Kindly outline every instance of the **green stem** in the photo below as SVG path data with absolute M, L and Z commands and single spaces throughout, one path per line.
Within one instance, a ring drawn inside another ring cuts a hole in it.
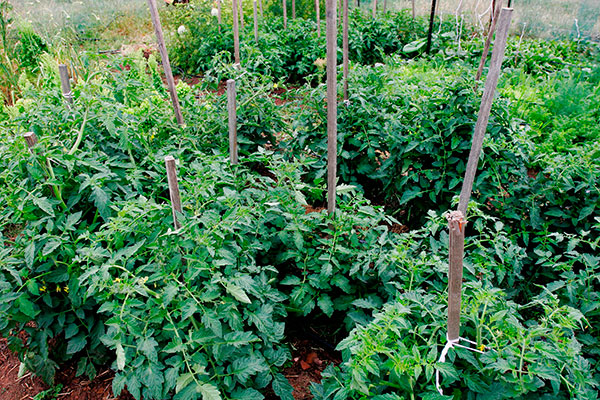
M 89 105 L 85 112 L 82 124 L 78 133 L 76 140 L 71 149 L 68 153 L 69 155 L 73 155 L 79 146 L 83 137 L 83 135 L 88 118 L 89 110 Z

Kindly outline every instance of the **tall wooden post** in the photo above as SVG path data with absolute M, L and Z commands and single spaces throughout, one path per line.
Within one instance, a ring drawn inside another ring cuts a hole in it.
M 177 219 L 177 213 L 182 213 L 182 208 L 177 176 L 175 160 L 173 156 L 166 156 L 165 161 L 171 204 L 172 209 L 173 221 L 175 229 L 179 229 L 181 225 L 179 223 Z
M 263 2 L 264 1 L 260 0 L 259 1 L 260 8 L 261 18 L 264 18 L 263 7 Z
M 484 46 L 482 55 L 476 75 L 475 80 L 475 88 L 477 88 L 477 83 L 481 78 L 490 47 L 492 38 L 493 37 L 501 9 L 502 9 L 502 2 L 498 1 L 495 8 L 487 37 Z
M 237 121 L 236 98 L 236 91 L 235 80 L 229 79 L 227 82 L 227 96 L 228 116 L 229 138 L 229 143 L 230 161 L 232 165 L 238 164 L 238 154 L 237 131 Z
M 258 43 L 258 28 L 257 9 L 257 5 L 256 0 L 253 0 L 253 8 L 254 28 L 254 34 L 255 42 Z
M 28 132 L 24 134 L 24 137 L 28 146 L 30 150 L 33 150 L 33 148 L 37 143 L 38 140 L 36 135 L 32 132 Z
M 458 210 L 466 217 L 466 213 L 471 194 L 476 171 L 485 133 L 486 132 L 494 95 L 497 85 L 505 52 L 508 34 L 513 10 L 508 8 L 503 8 L 498 19 L 496 38 L 494 45 L 488 73 L 481 102 L 480 109 L 472 140 L 472 145 L 469 156 L 459 202 Z
M 240 29 L 243 30 L 244 28 L 244 24 L 243 5 L 243 0 L 238 0 L 239 11 L 240 25 Z
M 463 215 L 460 211 L 453 211 L 448 214 L 449 237 L 449 267 L 448 290 L 448 315 L 447 338 L 450 342 L 458 339 L 460 331 L 461 294 L 462 286 L 463 267 L 464 245 L 466 222 Z
M 415 1 L 416 0 L 411 0 L 412 10 L 412 19 L 414 20 L 416 18 Z
M 169 59 L 165 43 L 161 24 L 157 7 L 156 0 L 147 0 L 149 5 L 151 16 L 155 31 L 158 46 L 166 79 L 176 118 L 179 125 L 184 125 L 184 122 L 176 89 Z
M 234 42 L 234 63 L 240 65 L 240 44 L 239 37 L 238 14 L 238 9 L 237 0 L 233 0 L 232 9 L 233 24 Z
M 64 64 L 59 64 L 59 72 L 61 83 L 61 90 L 64 98 L 70 106 L 73 102 L 73 97 L 70 83 L 70 79 L 67 66 Z
M 283 8 L 283 15 L 284 29 L 287 29 L 287 0 L 282 0 Z
M 384 0 L 383 7 L 383 11 L 384 15 L 386 13 L 387 5 L 387 0 Z
M 348 84 L 349 62 L 349 54 L 348 31 L 348 6 L 349 8 L 348 0 L 343 0 L 343 50 L 343 97 L 344 101 L 348 101 Z
M 295 19 L 296 17 L 296 4 L 295 0 L 292 0 L 292 19 Z
M 373 0 L 372 15 L 373 18 L 377 17 L 376 16 L 377 4 L 377 0 Z
M 337 37 L 336 12 L 337 0 L 326 0 L 326 8 L 327 66 L 327 121 L 328 143 L 328 174 L 327 178 L 328 186 L 328 211 L 331 216 L 335 213 L 336 205 L 336 190 L 337 158 Z
M 315 9 L 316 15 L 317 33 L 318 37 L 320 37 L 320 31 L 321 33 L 320 26 L 320 0 L 315 0 Z
M 427 38 L 426 53 L 429 54 L 431 49 L 432 38 L 433 30 L 437 0 L 432 0 L 431 10 L 430 17 L 428 34 Z
M 221 31 L 222 17 L 222 0 L 217 0 L 217 11 L 218 29 L 219 33 Z

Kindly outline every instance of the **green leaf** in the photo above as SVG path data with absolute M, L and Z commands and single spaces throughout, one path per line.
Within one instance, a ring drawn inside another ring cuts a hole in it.
M 227 283 L 225 287 L 228 293 L 229 293 L 234 296 L 237 300 L 243 303 L 249 304 L 252 302 L 247 295 L 244 290 L 239 287 L 236 285 L 231 283 Z
M 24 314 L 31 318 L 33 318 L 40 312 L 35 310 L 35 306 L 33 302 L 32 302 L 25 296 L 20 296 L 17 301 L 19 307 L 19 311 Z
M 288 381 L 282 374 L 278 373 L 279 374 L 275 374 L 272 384 L 273 390 L 278 397 L 283 400 L 295 400 L 292 394 L 293 388 Z
M 46 198 L 34 198 L 33 200 L 34 204 L 38 206 L 41 209 L 48 214 L 53 217 L 55 216 L 54 211 L 52 205 L 48 199 Z
M 201 394 L 203 400 L 221 400 L 221 396 L 219 390 L 214 385 L 206 383 L 197 386 L 197 392 Z
M 82 333 L 81 333 L 69 340 L 67 347 L 66 353 L 69 354 L 74 354 L 80 351 L 86 346 L 87 342 L 86 336 Z
M 319 297 L 319 298 L 317 302 L 318 305 L 324 313 L 326 315 L 330 318 L 334 311 L 333 303 L 331 299 L 328 294 L 324 294 Z
M 116 362 L 118 370 L 121 371 L 125 368 L 125 352 L 121 343 L 119 341 L 116 345 Z
M 110 216 L 109 201 L 109 197 L 107 193 L 98 186 L 94 186 L 92 189 L 92 193 L 90 197 L 94 204 L 97 208 L 100 215 L 104 220 L 108 220 Z
M 158 344 L 154 338 L 150 337 L 145 337 L 138 345 L 138 350 L 144 354 L 149 360 L 153 362 L 157 360 L 157 353 L 156 348 Z
M 61 240 L 56 238 L 52 238 L 47 242 L 42 251 L 42 256 L 46 256 L 50 254 L 63 243 L 62 242 Z
M 26 264 L 28 268 L 32 268 L 35 258 L 35 242 L 32 241 L 27 247 L 26 247 L 24 256 Z

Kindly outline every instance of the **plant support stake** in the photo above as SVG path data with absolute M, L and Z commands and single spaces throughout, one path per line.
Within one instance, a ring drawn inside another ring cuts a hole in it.
M 495 8 L 492 19 L 490 28 L 487 36 L 479 66 L 475 79 L 475 91 L 477 88 L 478 82 L 481 78 L 485 64 L 489 51 L 491 43 L 495 31 L 501 8 L 502 10 L 502 2 L 498 1 Z
M 283 17 L 284 29 L 287 29 L 287 0 L 282 0 L 283 8 Z
M 481 102 L 480 109 L 472 140 L 472 145 L 469 156 L 463 184 L 461 191 L 458 210 L 466 217 L 467 206 L 471 195 L 475 176 L 485 134 L 493 101 L 494 94 L 496 89 L 506 48 L 507 40 L 513 9 L 507 8 L 503 8 L 498 19 L 496 38 L 494 45 L 488 73 Z
M 180 225 L 177 219 L 177 213 L 182 213 L 182 208 L 180 195 L 177 177 L 176 166 L 174 157 L 170 156 L 166 156 L 165 161 L 169 190 L 170 197 L 172 209 L 173 220 L 175 229 L 179 229 Z
M 30 150 L 33 150 L 33 148 L 37 143 L 38 140 L 36 135 L 32 132 L 28 132 L 24 134 L 24 137 L 28 146 Z
M 348 100 L 348 83 L 349 57 L 348 28 L 348 6 L 349 8 L 348 0 L 343 0 L 343 58 L 343 98 L 346 103 Z
M 243 5 L 243 0 L 238 0 L 239 11 L 240 25 L 240 29 L 243 30 L 244 28 L 244 24 Z
M 373 18 L 377 17 L 376 16 L 377 4 L 377 0 L 373 0 L 372 15 Z
M 337 0 L 326 0 L 326 26 L 327 50 L 327 117 L 328 149 L 327 188 L 328 186 L 328 213 L 333 216 L 336 206 L 336 184 L 337 162 L 337 39 L 336 12 Z
M 315 0 L 316 21 L 317 29 L 317 36 L 320 37 L 321 30 L 320 29 L 320 0 Z
M 234 63 L 240 65 L 240 46 L 239 37 L 238 14 L 238 9 L 237 0 L 233 0 L 232 12 L 233 22 L 234 44 Z
M 258 28 L 257 9 L 257 5 L 256 0 L 254 0 L 253 3 L 253 8 L 254 28 L 254 34 L 255 42 L 258 42 Z
M 73 97 L 70 83 L 70 79 L 67 66 L 64 64 L 59 64 L 59 72 L 61 83 L 61 88 L 63 96 L 70 106 L 73 102 Z
M 459 338 L 460 324 L 461 296 L 463 269 L 464 241 L 466 221 L 463 214 L 459 211 L 453 211 L 448 215 L 449 239 L 449 266 L 448 289 L 448 316 L 447 337 L 448 341 L 454 341 Z
M 168 54 L 165 43 L 161 24 L 157 7 L 156 0 L 148 0 L 151 16 L 155 31 L 158 46 L 166 79 L 176 118 L 179 125 L 184 125 L 184 122 L 175 85 Z
M 237 123 L 236 100 L 236 93 L 235 80 L 229 79 L 227 82 L 227 96 L 228 116 L 229 138 L 229 142 L 230 162 L 232 166 L 238 164 L 238 156 L 237 133 Z
M 427 38 L 426 53 L 429 54 L 431 49 L 432 38 L 435 15 L 436 10 L 437 0 L 432 0 L 432 3 L 430 17 L 428 34 Z

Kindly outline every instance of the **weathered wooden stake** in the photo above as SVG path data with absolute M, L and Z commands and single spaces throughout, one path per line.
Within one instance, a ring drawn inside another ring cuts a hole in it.
M 73 97 L 71 89 L 70 79 L 67 66 L 64 64 L 59 64 L 59 73 L 61 81 L 61 88 L 63 96 L 69 105 L 73 103 Z
M 463 262 L 464 248 L 465 228 L 466 222 L 463 215 L 460 211 L 453 211 L 448 214 L 449 238 L 449 267 L 448 290 L 448 315 L 447 338 L 450 342 L 458 339 L 460 331 L 461 290 L 462 288 Z
M 296 4 L 295 0 L 292 0 L 292 19 L 295 19 L 296 17 Z
M 259 2 L 260 8 L 261 18 L 264 18 L 263 7 L 263 1 L 261 0 Z
M 434 22 L 436 10 L 437 0 L 432 0 L 432 3 L 430 17 L 428 34 L 427 38 L 426 53 L 429 54 L 431 49 L 432 38 Z
M 387 0 L 384 0 L 383 7 L 383 11 L 384 15 L 386 13 L 387 5 Z
M 284 29 L 287 29 L 287 0 L 282 0 L 283 6 L 283 15 Z
M 348 101 L 348 82 L 349 64 L 349 60 L 348 25 L 348 0 L 343 0 L 343 64 L 343 97 L 344 101 Z
M 412 19 L 414 20 L 416 18 L 415 1 L 416 0 L 411 0 L 412 6 Z
M 169 190 L 170 197 L 172 209 L 173 221 L 175 229 L 179 229 L 181 225 L 179 223 L 177 219 L 177 213 L 182 213 L 182 208 L 179 188 L 178 183 L 175 160 L 173 156 L 166 156 L 165 161 Z
M 237 132 L 237 122 L 236 99 L 236 93 L 235 80 L 229 79 L 227 82 L 227 95 L 228 115 L 229 137 L 229 141 L 230 161 L 232 165 L 238 164 L 238 155 Z
M 498 19 L 496 38 L 493 49 L 489 70 L 486 81 L 477 122 L 475 128 L 472 141 L 472 145 L 469 156 L 459 202 L 458 210 L 466 217 L 467 206 L 471 195 L 473 184 L 482 147 L 484 136 L 486 131 L 493 100 L 498 81 L 505 52 L 508 34 L 513 10 L 509 8 L 503 8 Z
M 257 9 L 257 5 L 256 0 L 254 0 L 253 3 L 253 8 L 254 28 L 254 34 L 255 42 L 259 43 L 258 42 L 258 28 Z
M 176 118 L 179 125 L 184 125 L 184 120 L 182 114 L 178 97 L 175 87 L 174 80 L 168 55 L 165 43 L 161 24 L 157 7 L 156 0 L 148 0 L 151 16 L 155 31 L 158 46 L 166 79 Z
M 497 22 L 500 12 L 502 8 L 502 2 L 498 1 L 495 8 L 487 37 L 485 42 L 483 51 L 482 55 L 476 75 L 475 80 L 475 89 L 477 89 L 478 82 L 481 78 L 485 64 L 489 51 L 491 43 L 495 30 Z
M 240 49 L 239 34 L 238 17 L 238 13 L 237 8 L 238 10 L 237 0 L 233 0 L 232 11 L 233 22 L 234 40 L 234 63 L 240 65 Z
M 222 23 L 222 0 L 218 0 L 217 3 L 217 5 L 218 15 L 217 15 L 219 27 L 219 33 L 221 28 L 220 26 Z
M 32 132 L 28 132 L 24 134 L 24 137 L 28 146 L 30 150 L 33 150 L 33 148 L 37 143 L 38 140 L 36 135 Z
M 327 179 L 328 185 L 328 211 L 330 215 L 334 214 L 336 207 L 336 185 L 337 163 L 337 51 L 336 0 L 326 0 L 326 7 L 327 67 L 327 120 L 328 142 L 328 175 Z
M 320 36 L 321 31 L 320 28 L 320 0 L 315 0 L 316 21 L 317 27 L 317 34 L 319 38 Z
M 244 30 L 244 24 L 243 5 L 243 0 L 238 0 L 239 10 L 240 25 L 240 29 Z
M 372 15 L 373 19 L 374 18 L 376 17 L 377 5 L 377 0 L 373 0 Z

